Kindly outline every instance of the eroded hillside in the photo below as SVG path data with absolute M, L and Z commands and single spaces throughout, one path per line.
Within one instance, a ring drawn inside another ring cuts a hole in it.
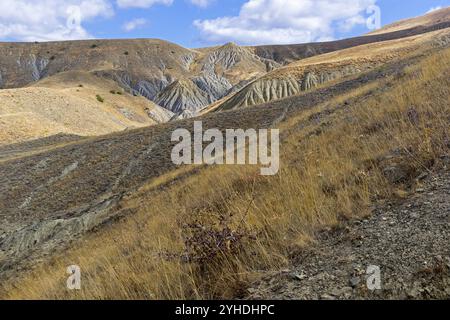
M 93 136 L 166 122 L 173 116 L 171 112 L 158 106 L 144 98 L 130 95 L 112 81 L 100 78 L 86 72 L 72 72 L 58 73 L 26 88 L 0 90 L 0 145 L 40 138 L 63 133 L 84 136 Z
M 2 129 L 2 144 L 19 142 L 61 133 L 85 136 L 92 136 L 179 119 L 189 118 L 215 110 L 233 109 L 261 104 L 300 94 L 320 86 L 328 85 L 343 78 L 355 75 L 399 58 L 419 46 L 430 47 L 443 47 L 449 42 L 448 28 L 402 39 L 374 43 L 300 60 L 283 66 L 272 60 L 259 57 L 251 48 L 244 48 L 231 43 L 218 47 L 190 50 L 166 42 L 154 40 L 92 41 L 54 43 L 32 44 L 0 44 L 0 50 L 4 50 L 1 69 L 3 87 L 28 86 L 24 88 L 1 90 L 0 125 Z M 52 52 L 56 54 L 46 58 Z
M 414 36 L 450 27 L 449 9 L 443 9 L 431 15 L 410 20 L 399 28 L 388 27 L 376 33 L 350 39 L 322 43 L 276 46 L 242 47 L 232 43 L 221 46 L 201 49 L 187 49 L 166 41 L 152 39 L 122 40 L 98 40 L 40 43 L 0 43 L 0 88 L 14 88 L 26 86 L 47 77 L 66 71 L 77 71 L 88 72 L 114 81 L 127 92 L 133 95 L 140 95 L 177 114 L 182 118 L 196 115 L 200 110 L 217 101 L 238 91 L 250 82 L 281 66 L 310 57 L 357 46 Z M 279 86 L 271 82 L 264 86 L 268 92 Z M 287 84 L 281 84 L 280 89 L 286 87 L 288 92 L 299 91 Z
M 164 105 L 168 110 L 181 112 L 186 109 L 196 110 L 224 96 L 237 84 L 262 75 L 278 65 L 273 62 L 264 60 L 247 49 L 231 44 L 197 51 L 183 48 L 168 42 L 157 40 L 91 40 L 89 41 L 63 42 L 26 44 L 6 43 L 0 44 L 0 54 L 2 63 L 0 69 L 0 87 L 7 88 L 21 87 L 65 71 L 78 71 L 87 72 L 114 81 L 131 94 L 143 96 L 150 100 L 158 101 L 158 95 L 169 95 L 175 97 L 174 101 L 185 99 L 183 104 L 166 102 Z M 205 96 L 205 100 L 187 96 L 179 96 L 180 92 L 169 86 L 178 80 L 186 82 L 195 87 L 199 94 Z
M 445 21 L 397 31 L 314 46 L 322 49 L 303 51 L 309 45 L 250 48 L 229 44 L 219 47 L 190 50 L 157 40 L 91 41 L 37 44 L 0 44 L 7 63 L 0 66 L 3 85 L 10 88 L 0 90 L 0 138 L 10 143 L 0 145 L 0 298 L 17 299 L 55 298 L 82 299 L 189 299 L 302 297 L 373 298 L 361 284 L 363 266 L 377 262 L 387 273 L 388 287 L 374 294 L 378 297 L 409 298 L 447 298 L 450 279 L 448 190 L 450 106 L 450 34 Z M 204 130 L 280 128 L 280 170 L 277 176 L 259 176 L 259 166 L 176 166 L 171 159 L 173 130 L 183 128 L 192 133 L 195 120 L 202 120 Z M 69 292 L 65 286 L 67 266 L 75 264 L 82 268 L 83 290 Z M 403 286 L 390 262 L 399 267 L 406 279 L 419 275 L 418 284 Z
M 299 94 L 317 87 L 326 85 L 334 81 L 354 75 L 369 70 L 400 58 L 412 51 L 416 50 L 420 47 L 425 48 L 435 48 L 447 46 L 450 42 L 450 28 L 421 35 L 400 39 L 364 45 L 300 60 L 273 71 L 264 76 L 257 79 L 223 102 L 215 107 L 217 111 L 239 108 L 262 104 Z
M 258 177 L 253 167 L 176 167 L 170 160 L 170 134 L 174 128 L 184 127 L 192 131 L 193 119 L 95 138 L 59 144 L 26 154 L 12 150 L 0 162 L 1 276 L 10 279 L 3 283 L 3 297 L 73 297 L 61 284 L 62 269 L 74 261 L 83 267 L 87 290 L 74 294 L 79 298 L 188 298 L 235 297 L 241 295 L 246 283 L 263 270 L 284 268 L 292 256 L 311 241 L 317 228 L 338 225 L 340 220 L 369 215 L 371 201 L 415 191 L 418 186 L 414 181 L 423 171 L 446 170 L 441 160 L 448 156 L 448 87 L 448 52 L 424 48 L 400 59 L 330 86 L 261 106 L 210 114 L 202 117 L 204 128 L 265 128 L 275 126 L 282 128 L 283 168 L 277 179 Z M 85 239 L 28 274 L 22 272 L 57 249 L 61 250 L 81 236 Z M 229 231 L 236 237 L 217 251 L 209 246 Z M 88 234 L 96 227 L 97 233 Z

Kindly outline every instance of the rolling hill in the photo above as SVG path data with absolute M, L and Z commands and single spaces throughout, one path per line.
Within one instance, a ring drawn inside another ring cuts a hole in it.
M 450 281 L 448 172 L 450 167 L 450 28 L 445 9 L 430 16 L 385 29 L 382 33 L 327 43 L 280 46 L 242 47 L 232 43 L 212 48 L 187 49 L 159 40 L 101 40 L 24 44 L 0 43 L 0 142 L 0 299 L 231 299 L 293 297 L 355 299 L 447 298 Z M 280 128 L 280 171 L 276 177 L 259 176 L 259 166 L 176 166 L 171 159 L 173 130 L 183 128 L 192 133 L 196 121 L 201 119 L 204 130 Z M 365 267 L 374 263 L 381 266 L 388 288 L 370 293 L 364 285 Z M 72 293 L 65 286 L 67 265 L 82 266 L 84 289 Z
M 434 25 L 438 25 L 448 23 L 450 20 L 450 8 L 443 8 L 431 12 L 422 16 L 412 18 L 399 21 L 393 23 L 383 27 L 380 29 L 370 33 L 368 35 L 382 34 L 396 31 L 400 31 L 420 27 L 424 28 L 430 27 Z
M 446 28 L 450 26 L 449 9 L 445 8 L 425 16 L 401 22 L 365 36 L 324 43 L 276 46 L 242 47 L 232 43 L 210 48 L 187 49 L 166 41 L 151 39 L 121 40 L 97 40 L 41 43 L 0 43 L 0 88 L 4 88 L 0 97 L 0 121 L 2 144 L 18 142 L 45 137 L 60 133 L 84 136 L 93 136 L 180 119 L 189 118 L 216 110 L 231 109 L 264 103 L 298 94 L 341 78 L 351 76 L 382 64 L 409 50 L 415 45 L 432 45 L 439 41 L 446 42 Z M 335 59 L 332 52 L 339 52 L 340 62 Z M 348 54 L 353 60 L 343 59 Z
M 125 92 L 115 82 L 97 77 L 87 72 L 73 71 L 58 74 L 44 79 L 28 87 L 15 89 L 5 89 L 0 91 L 0 145 L 46 137 L 57 134 L 68 134 L 84 136 L 93 136 L 166 122 L 173 116 L 171 112 L 158 106 L 142 97 L 135 97 Z
M 266 103 L 302 93 L 320 86 L 325 86 L 329 83 L 344 78 L 369 70 L 404 56 L 420 47 L 446 47 L 450 41 L 450 29 L 443 29 L 425 34 L 394 40 L 372 43 L 308 58 L 297 61 L 272 71 L 252 82 L 235 94 L 226 99 L 222 103 L 215 106 L 216 111 L 252 106 Z

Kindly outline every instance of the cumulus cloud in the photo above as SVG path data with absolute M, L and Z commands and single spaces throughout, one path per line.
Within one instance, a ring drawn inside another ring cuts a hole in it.
M 442 9 L 442 6 L 438 6 L 430 8 L 426 13 L 427 13 L 427 14 L 438 10 Z
M 43 41 L 80 39 L 91 38 L 91 35 L 83 28 L 82 23 L 89 20 L 100 17 L 109 17 L 115 14 L 111 5 L 107 0 L 2 0 L 0 3 L 0 39 L 11 39 L 25 41 Z
M 264 44 L 297 43 L 329 40 L 334 38 L 336 28 L 347 31 L 358 25 L 366 23 L 365 13 L 367 8 L 376 4 L 376 0 L 248 0 L 242 7 L 238 16 L 225 17 L 209 20 L 197 20 L 193 23 L 200 31 L 204 40 L 211 42 L 219 42 L 234 41 L 245 44 Z
M 117 0 L 117 5 L 121 8 L 132 8 L 130 7 L 139 8 L 148 8 L 156 4 L 171 5 L 173 2 L 173 0 Z
M 195 5 L 200 7 L 205 8 L 213 2 L 215 0 L 190 0 L 191 3 Z
M 136 18 L 138 19 L 134 19 L 128 22 L 123 25 L 123 29 L 128 32 L 130 32 L 134 30 L 147 24 L 149 22 L 145 19 L 141 18 Z

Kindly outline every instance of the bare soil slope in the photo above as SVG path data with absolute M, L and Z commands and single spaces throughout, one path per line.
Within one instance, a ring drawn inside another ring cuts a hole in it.
M 131 94 L 143 96 L 150 100 L 155 100 L 158 94 L 178 95 L 177 91 L 170 93 L 168 86 L 177 80 L 189 81 L 206 96 L 208 101 L 214 101 L 226 95 L 233 86 L 250 78 L 260 76 L 278 65 L 259 57 L 247 49 L 232 44 L 200 50 L 190 50 L 165 41 L 148 39 L 150 40 L 98 40 L 63 42 L 35 43 L 0 43 L 0 88 L 12 88 L 21 87 L 65 71 L 75 71 L 88 72 L 114 81 L 125 90 Z M 188 103 L 181 105 L 182 112 L 185 108 L 194 110 L 206 106 L 207 102 L 184 97 Z M 179 105 L 165 104 L 168 110 L 176 110 L 181 109 Z
M 122 130 L 146 126 L 168 121 L 172 115 L 169 111 L 157 106 L 143 97 L 135 97 L 125 92 L 114 82 L 103 79 L 84 72 L 66 72 L 53 76 L 26 88 L 0 90 L 0 144 L 5 144 L 45 137 L 61 133 L 85 136 L 99 135 Z

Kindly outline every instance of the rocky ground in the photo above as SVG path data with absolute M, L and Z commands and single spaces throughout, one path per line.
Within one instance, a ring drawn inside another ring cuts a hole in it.
M 423 174 L 421 184 L 412 194 L 400 201 L 377 204 L 368 219 L 351 221 L 336 229 L 322 231 L 318 236 L 317 244 L 294 256 L 292 268 L 267 275 L 248 290 L 250 299 L 450 299 L 450 173 L 448 164 L 439 174 Z M 379 266 L 381 273 L 381 290 L 368 290 L 367 281 L 368 277 L 367 270 L 368 266 Z

